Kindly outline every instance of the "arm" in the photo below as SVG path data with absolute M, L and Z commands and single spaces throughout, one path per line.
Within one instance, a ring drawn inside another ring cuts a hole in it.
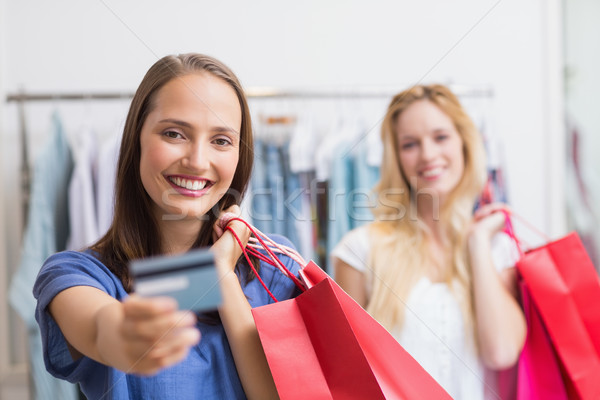
M 332 257 L 335 279 L 339 286 L 358 303 L 361 307 L 365 308 L 368 302 L 365 280 L 365 275 L 363 272 L 356 269 L 336 257 Z
M 74 360 L 84 355 L 106 365 L 119 369 L 128 373 L 153 374 L 165 367 L 180 361 L 187 355 L 189 348 L 197 343 L 200 337 L 198 330 L 194 326 L 196 317 L 191 314 L 177 311 L 177 304 L 171 299 L 165 298 L 143 299 L 132 295 L 122 303 L 97 288 L 86 286 L 75 286 L 58 293 L 50 303 L 48 309 L 60 328 L 68 343 L 69 349 Z
M 219 312 L 231 349 L 238 374 L 246 395 L 250 399 L 278 399 L 277 392 L 260 340 L 251 311 L 251 307 L 246 298 L 234 269 L 241 252 L 239 245 L 229 231 L 224 232 L 215 225 L 215 235 L 218 239 L 212 247 L 215 257 L 223 300 Z M 246 226 L 238 221 L 232 221 L 227 225 L 234 229 L 243 244 L 247 243 L 250 233 Z M 240 214 L 239 207 L 233 206 L 224 211 Z
M 504 215 L 497 211 L 504 206 L 497 204 L 493 204 L 481 208 L 475 215 L 475 220 L 468 237 L 468 251 L 472 270 L 475 313 L 481 356 L 486 366 L 493 369 L 502 369 L 512 366 L 517 360 L 524 343 L 526 332 L 526 323 L 521 309 L 516 299 L 517 290 L 515 268 L 509 268 L 498 274 L 493 264 L 491 253 L 491 240 L 494 234 L 498 233 L 504 225 Z

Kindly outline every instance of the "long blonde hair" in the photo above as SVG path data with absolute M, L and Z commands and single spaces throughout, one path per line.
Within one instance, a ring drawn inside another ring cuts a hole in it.
M 471 284 L 471 272 L 466 252 L 466 233 L 475 203 L 485 181 L 485 153 L 481 136 L 457 98 L 447 87 L 440 85 L 419 85 L 402 92 L 395 96 L 390 103 L 382 127 L 381 136 L 384 148 L 380 180 L 374 189 L 378 199 L 374 212 L 375 221 L 370 227 L 371 246 L 370 265 L 373 271 L 373 291 L 366 310 L 388 329 L 401 327 L 405 321 L 406 303 L 411 289 L 424 274 L 422 266 L 432 262 L 427 246 L 428 227 L 417 216 L 415 203 L 417 195 L 402 171 L 398 153 L 398 136 L 395 128 L 399 115 L 414 102 L 422 100 L 430 101 L 451 118 L 462 140 L 465 167 L 462 178 L 441 206 L 439 216 L 451 249 L 451 266 L 444 278 L 459 301 L 468 331 L 474 332 L 473 303 Z

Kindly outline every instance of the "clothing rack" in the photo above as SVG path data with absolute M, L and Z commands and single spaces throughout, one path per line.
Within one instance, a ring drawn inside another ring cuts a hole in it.
M 246 96 L 252 99 L 294 98 L 309 99 L 346 98 L 390 98 L 401 91 L 401 87 L 395 90 L 389 86 L 384 89 L 379 88 L 367 89 L 288 89 L 265 87 L 250 87 L 245 90 Z M 6 102 L 18 102 L 55 101 L 62 100 L 66 101 L 89 100 L 127 100 L 133 97 L 133 92 L 83 92 L 29 93 L 25 91 L 17 93 L 7 94 Z M 451 84 L 447 86 L 459 97 L 493 97 L 493 90 L 489 87 L 483 86 L 455 85 Z
M 16 93 L 7 94 L 6 103 L 14 102 L 18 103 L 21 143 L 22 162 L 21 167 L 21 188 L 24 205 L 24 212 L 23 219 L 26 223 L 29 203 L 29 190 L 31 175 L 28 156 L 25 109 L 25 103 L 30 102 L 59 101 L 121 100 L 130 100 L 135 93 L 129 92 L 29 92 L 22 90 Z M 334 88 L 286 89 L 270 87 L 251 87 L 244 89 L 248 99 L 339 99 L 352 98 L 390 99 L 396 94 L 411 85 L 405 85 L 400 88 L 387 84 L 384 88 L 380 87 L 362 88 Z M 492 88 L 485 86 L 479 86 L 447 84 L 451 91 L 459 97 L 492 98 L 494 94 Z

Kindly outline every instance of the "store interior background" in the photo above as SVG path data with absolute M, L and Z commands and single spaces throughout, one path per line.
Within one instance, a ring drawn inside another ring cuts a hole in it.
M 20 125 L 17 103 L 5 101 L 7 95 L 24 91 L 28 93 L 75 93 L 133 92 L 150 65 L 163 55 L 194 51 L 212 55 L 230 65 L 245 87 L 336 92 L 358 92 L 366 90 L 398 91 L 418 83 L 436 82 L 491 89 L 493 96 L 486 103 L 486 129 L 499 143 L 511 208 L 553 239 L 579 227 L 593 233 L 600 245 L 597 225 L 600 208 L 600 161 L 594 152 L 600 150 L 600 117 L 593 94 L 600 92 L 600 26 L 600 4 L 594 0 L 516 0 L 396 1 L 326 1 L 282 2 L 273 0 L 206 2 L 167 1 L 74 1 L 0 0 L 0 228 L 0 398 L 29 398 L 24 327 L 6 302 L 6 289 L 19 262 L 23 220 L 20 180 L 21 150 Z M 112 131 L 121 124 L 128 105 L 127 99 L 110 103 L 92 100 L 75 103 L 56 101 L 26 104 L 27 141 L 32 163 L 42 147 L 50 127 L 52 113 L 58 110 L 68 133 L 90 122 L 98 131 Z M 569 162 L 570 134 L 574 128 L 578 131 L 580 176 L 589 192 L 589 203 L 596 206 L 581 214 L 582 199 L 572 195 L 578 184 Z M 544 241 L 534 232 L 517 227 L 518 233 L 532 245 Z M 281 106 L 270 100 L 274 109 L 287 110 L 294 101 L 280 100 Z M 373 112 L 375 120 L 384 115 L 386 99 Z

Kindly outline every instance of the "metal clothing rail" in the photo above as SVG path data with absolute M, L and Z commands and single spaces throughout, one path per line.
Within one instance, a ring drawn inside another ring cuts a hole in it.
M 21 183 L 23 195 L 24 209 L 23 218 L 26 222 L 29 202 L 29 188 L 31 180 L 26 135 L 25 103 L 30 102 L 59 101 L 119 100 L 130 100 L 135 93 L 129 92 L 63 92 L 49 93 L 20 91 L 6 95 L 6 101 L 18 103 L 20 126 L 22 167 L 21 172 Z M 405 84 L 402 89 L 394 85 L 383 86 L 334 88 L 329 87 L 300 89 L 286 89 L 270 87 L 250 87 L 245 89 L 246 96 L 250 99 L 346 99 L 350 98 L 357 99 L 365 98 L 378 99 L 390 99 L 405 88 L 411 87 Z M 459 97 L 493 98 L 493 91 L 490 87 L 482 86 L 447 84 L 451 91 Z
M 251 99 L 271 99 L 280 98 L 291 99 L 295 98 L 306 99 L 355 98 L 390 98 L 403 89 L 394 90 L 390 87 L 373 89 L 286 89 L 263 87 L 250 87 L 245 90 L 246 96 Z M 26 102 L 63 100 L 67 101 L 88 100 L 125 100 L 133 98 L 133 92 L 92 92 L 86 93 L 80 92 L 34 93 L 22 92 L 9 94 L 5 97 L 7 102 Z M 459 97 L 477 97 L 488 98 L 493 97 L 493 90 L 489 87 L 482 86 L 452 85 L 447 86 Z

